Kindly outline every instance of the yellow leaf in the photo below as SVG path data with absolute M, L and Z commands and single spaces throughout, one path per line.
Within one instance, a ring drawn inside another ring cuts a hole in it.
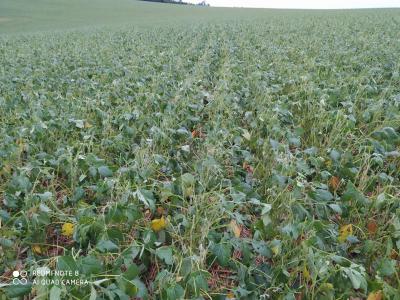
M 353 228 L 352 224 L 347 224 L 349 225 L 344 225 L 340 227 L 338 240 L 340 241 L 338 242 L 344 243 L 348 237 L 352 235 L 353 233 Z
M 235 220 L 231 220 L 230 224 L 229 225 L 230 228 L 234 234 L 235 237 L 238 238 L 239 238 L 241 234 L 241 230 L 240 226 L 238 226 L 237 222 Z
M 334 286 L 330 283 L 324 283 L 322 284 L 321 285 L 321 289 L 326 291 L 331 290 L 335 289 L 334 288 Z
M 160 219 L 155 219 L 151 221 L 151 228 L 156 232 L 158 232 L 166 228 L 166 223 L 167 223 L 163 215 Z
M 310 280 L 311 277 L 307 267 L 308 266 L 304 265 L 303 270 L 303 275 L 306 280 Z
M 64 223 L 62 226 L 62 235 L 68 237 L 72 237 L 74 230 L 74 224 L 70 223 Z
M 383 298 L 383 293 L 380 289 L 379 291 L 371 292 L 368 296 L 367 300 L 382 300 Z
M 230 292 L 226 295 L 226 299 L 235 299 L 235 295 L 231 292 Z
M 332 161 L 328 160 L 325 162 L 325 164 L 328 168 L 332 167 Z
M 32 250 L 34 253 L 39 255 L 42 254 L 42 250 L 40 246 L 38 245 L 32 245 Z
M 272 251 L 275 256 L 279 254 L 280 252 L 280 247 L 279 246 L 275 246 L 271 248 Z

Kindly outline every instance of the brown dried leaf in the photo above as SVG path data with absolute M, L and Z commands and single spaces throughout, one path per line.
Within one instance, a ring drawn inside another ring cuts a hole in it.
M 235 220 L 231 220 L 230 224 L 229 225 L 230 228 L 234 234 L 235 237 L 238 238 L 239 238 L 241 234 L 241 230 L 242 231 L 240 226 L 239 226 Z

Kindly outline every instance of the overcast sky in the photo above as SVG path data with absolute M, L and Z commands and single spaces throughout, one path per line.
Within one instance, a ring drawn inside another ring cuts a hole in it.
M 232 6 L 239 7 L 253 7 L 276 8 L 303 8 L 322 9 L 345 8 L 363 8 L 386 7 L 400 7 L 400 0 L 205 0 L 212 6 L 223 6 L 228 7 Z M 197 3 L 202 0 L 186 0 L 186 2 Z

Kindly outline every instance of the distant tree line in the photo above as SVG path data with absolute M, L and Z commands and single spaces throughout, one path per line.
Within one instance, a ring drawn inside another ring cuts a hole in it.
M 187 5 L 193 5 L 192 3 L 188 3 L 181 0 L 140 0 L 143 1 L 151 2 L 168 3 L 176 4 Z M 197 4 L 197 5 L 202 6 L 209 6 L 206 1 L 202 1 Z
M 190 3 L 183 2 L 182 0 L 142 0 L 140 1 L 154 2 L 165 3 L 180 4 L 185 5 L 189 5 Z

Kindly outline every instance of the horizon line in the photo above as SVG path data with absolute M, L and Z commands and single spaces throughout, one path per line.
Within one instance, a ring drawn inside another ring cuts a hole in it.
M 249 6 L 233 6 L 215 5 L 207 4 L 209 5 L 205 7 L 222 8 L 240 8 L 261 9 L 286 9 L 291 10 L 289 9 L 302 10 L 350 10 L 371 9 L 385 9 L 400 8 L 400 5 L 396 6 L 379 6 L 373 7 L 369 6 L 365 7 L 347 7 L 329 8 L 316 7 L 318 8 L 309 7 L 305 8 L 306 7 L 269 7 Z M 191 4 L 193 3 L 188 3 Z M 196 5 L 198 4 L 193 4 Z

